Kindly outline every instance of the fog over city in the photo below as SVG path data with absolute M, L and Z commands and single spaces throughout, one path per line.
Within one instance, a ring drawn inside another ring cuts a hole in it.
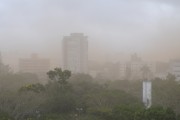
M 180 0 L 0 0 L 0 120 L 180 120 Z
M 89 60 L 104 61 L 114 61 L 128 59 L 131 54 L 136 53 L 138 54 L 146 60 L 161 61 L 169 61 L 169 59 L 175 59 L 180 57 L 180 46 L 180 33 L 179 35 L 180 27 L 180 2 L 176 0 L 115 0 L 111 1 L 107 0 L 75 0 L 77 1 L 71 0 L 0 0 L 0 49 L 7 64 L 15 64 L 20 57 L 27 57 L 32 53 L 38 53 L 47 58 L 50 58 L 53 65 L 61 65 L 62 42 L 63 36 L 67 36 L 71 33 L 83 33 L 88 36 L 89 48 Z

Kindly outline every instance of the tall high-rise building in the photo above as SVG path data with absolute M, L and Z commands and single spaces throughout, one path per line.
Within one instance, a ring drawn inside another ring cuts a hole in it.
M 69 70 L 73 73 L 88 73 L 88 43 L 87 36 L 83 36 L 85 35 L 82 33 L 73 33 L 69 36 L 65 36 L 63 39 L 63 69 Z

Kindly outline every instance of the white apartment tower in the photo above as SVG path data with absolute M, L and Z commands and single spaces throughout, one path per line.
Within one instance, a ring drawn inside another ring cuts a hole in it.
M 73 33 L 69 36 L 64 36 L 63 41 L 63 69 L 65 70 L 69 70 L 73 73 L 88 73 L 88 43 L 87 36 L 83 36 L 85 35 L 82 33 Z

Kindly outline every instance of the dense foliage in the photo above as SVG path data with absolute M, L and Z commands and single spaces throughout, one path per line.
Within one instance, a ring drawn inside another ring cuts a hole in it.
M 173 76 L 168 76 L 166 80 L 157 79 L 153 80 L 153 104 L 154 106 L 146 110 L 141 102 L 142 87 L 142 81 L 102 81 L 94 80 L 90 75 L 81 74 L 71 75 L 71 72 L 66 70 L 64 71 L 59 68 L 55 68 L 55 69 L 48 72 L 49 82 L 46 84 L 42 84 L 38 82 L 37 76 L 30 74 L 17 73 L 15 74 L 11 73 L 5 74 L 0 74 L 0 120 L 179 120 L 180 106 L 179 102 L 180 98 L 179 94 L 180 92 L 180 87 L 178 82 L 174 81 Z

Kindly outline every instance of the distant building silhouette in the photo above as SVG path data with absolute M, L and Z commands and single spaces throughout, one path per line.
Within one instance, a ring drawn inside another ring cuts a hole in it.
M 19 71 L 25 73 L 34 73 L 41 77 L 47 75 L 45 74 L 49 71 L 50 67 L 50 61 L 49 59 L 39 58 L 37 54 L 33 54 L 32 53 L 31 58 L 27 58 L 19 59 Z
M 73 33 L 69 36 L 65 36 L 63 39 L 63 69 L 66 69 L 72 71 L 72 73 L 88 73 L 88 43 L 87 36 L 83 36 L 85 35 L 82 33 Z
M 9 65 L 6 65 L 3 63 L 1 51 L 0 53 L 0 75 L 9 74 L 7 73 L 11 72 Z
M 0 51 L 0 64 L 2 64 L 2 56 Z
M 141 59 L 137 54 L 133 54 L 132 56 L 131 54 L 131 60 L 128 62 L 120 62 L 119 65 L 119 69 L 120 79 L 126 79 L 135 80 L 139 80 L 143 78 L 143 73 L 142 69 L 145 65 L 146 66 L 148 67 L 150 72 L 151 72 L 151 75 L 149 76 L 153 77 L 155 73 L 156 69 L 156 67 L 155 63 L 151 62 L 146 62 Z
M 170 63 L 170 68 L 169 73 L 173 74 L 174 75 L 175 75 L 177 81 L 180 81 L 180 60 L 179 59 L 177 60 L 171 60 Z
M 131 62 L 142 62 L 142 59 L 135 53 L 136 54 L 132 54 L 131 57 Z
M 169 63 L 167 62 L 168 63 L 164 62 L 156 62 L 156 70 L 155 77 L 158 78 L 165 80 L 166 79 L 169 72 Z

